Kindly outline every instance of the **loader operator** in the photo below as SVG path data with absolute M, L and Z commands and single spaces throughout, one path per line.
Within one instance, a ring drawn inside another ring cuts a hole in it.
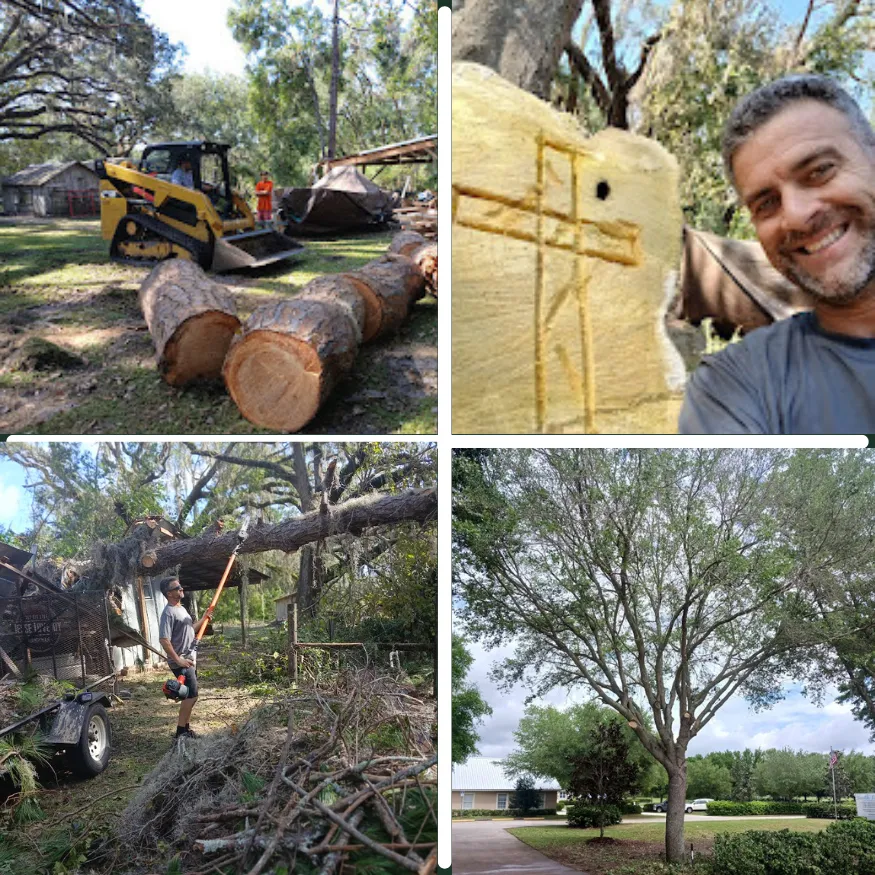
M 196 634 L 212 614 L 214 608 L 208 608 L 196 625 L 187 610 L 180 604 L 183 597 L 183 589 L 177 577 L 169 577 L 161 581 L 159 588 L 168 601 L 160 618 L 159 631 L 160 643 L 168 658 L 168 663 L 175 676 L 185 675 L 185 684 L 189 690 L 188 697 L 181 702 L 176 731 L 176 737 L 196 737 L 196 733 L 190 729 L 190 717 L 198 696 L 198 685 L 196 673 L 196 652 L 193 648 Z
M 679 424 L 681 434 L 810 434 L 875 432 L 875 133 L 855 101 L 829 78 L 805 73 L 784 77 L 753 91 L 733 110 L 723 135 L 723 156 L 726 173 L 749 212 L 759 240 L 773 267 L 813 297 L 814 309 L 752 332 L 747 338 L 704 360 L 690 380 Z
M 194 189 L 194 183 L 192 167 L 192 161 L 187 157 L 183 157 L 180 161 L 177 167 L 173 172 L 170 180 L 172 184 L 182 186 Z

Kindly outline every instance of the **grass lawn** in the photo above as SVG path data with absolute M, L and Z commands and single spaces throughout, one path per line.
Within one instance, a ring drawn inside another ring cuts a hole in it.
M 175 389 L 162 382 L 155 367 L 154 348 L 135 298 L 148 269 L 112 264 L 96 220 L 55 220 L 18 222 L 0 221 L 0 432 L 26 434 L 148 433 L 153 434 L 244 434 L 265 432 L 244 419 L 220 383 Z M 437 303 L 432 297 L 418 302 L 399 336 L 363 347 L 352 373 L 342 382 L 306 429 L 307 433 L 432 433 L 436 432 L 437 376 Z M 214 278 L 229 287 L 242 318 L 273 296 L 291 296 L 314 277 L 358 268 L 385 253 L 393 233 L 379 232 L 331 240 L 305 240 L 306 251 L 297 263 L 273 266 L 256 273 L 225 274 Z M 43 340 L 76 358 L 44 363 L 37 369 L 22 363 L 22 354 Z
M 665 821 L 654 822 L 645 818 L 626 818 L 623 824 L 605 829 L 605 836 L 617 840 L 607 844 L 590 844 L 589 840 L 599 837 L 598 829 L 567 829 L 559 827 L 521 827 L 508 830 L 514 836 L 554 860 L 594 875 L 615 872 L 629 873 L 643 871 L 640 867 L 647 863 L 657 863 L 664 857 Z M 742 821 L 692 822 L 685 823 L 685 843 L 688 850 L 691 844 L 697 856 L 710 854 L 717 833 L 738 833 L 751 830 L 770 831 L 785 829 L 800 832 L 816 832 L 825 828 L 833 821 L 814 819 L 794 819 L 756 820 L 751 819 Z

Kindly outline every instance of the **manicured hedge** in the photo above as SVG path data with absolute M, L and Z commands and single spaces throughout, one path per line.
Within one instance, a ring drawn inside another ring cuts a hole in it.
M 830 802 L 819 802 L 805 803 L 803 813 L 810 818 L 817 818 L 836 819 L 836 807 Z M 854 819 L 857 815 L 856 803 L 840 803 L 837 807 L 838 815 L 837 820 L 849 820 Z
M 618 807 L 623 815 L 634 815 L 641 814 L 643 810 L 642 806 L 630 800 L 623 800 Z
M 714 875 L 833 875 L 875 875 L 875 823 L 859 819 L 834 823 L 820 833 L 800 833 L 784 830 L 778 832 L 752 831 L 736 834 L 721 833 L 716 836 L 712 866 Z
M 801 815 L 806 814 L 805 807 L 807 803 L 796 802 L 766 801 L 736 802 L 726 801 L 716 801 L 707 803 L 707 815 L 724 816 L 791 815 Z
M 623 818 L 619 806 L 609 805 L 602 806 L 583 803 L 576 803 L 568 806 L 567 814 L 569 827 L 580 828 L 589 828 L 619 824 Z
M 464 810 L 452 809 L 452 817 L 533 817 L 555 815 L 557 810 L 553 808 L 548 809 L 531 809 L 525 812 L 519 809 L 487 810 L 488 809 L 468 809 Z

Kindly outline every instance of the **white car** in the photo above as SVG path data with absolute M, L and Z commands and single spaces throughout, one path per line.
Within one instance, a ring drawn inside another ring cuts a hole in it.
M 708 802 L 715 800 L 706 798 L 690 801 L 686 801 L 684 806 L 686 814 L 695 811 L 706 811 Z M 668 807 L 668 800 L 654 805 L 654 811 L 663 813 L 667 813 Z

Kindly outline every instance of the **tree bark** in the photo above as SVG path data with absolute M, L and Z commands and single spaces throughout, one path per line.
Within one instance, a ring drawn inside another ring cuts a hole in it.
M 687 779 L 686 770 L 686 760 L 679 766 L 675 766 L 669 773 L 668 809 L 666 819 L 666 853 L 667 861 L 671 863 L 682 862 L 684 854 L 684 826 Z
M 405 522 L 426 522 L 435 518 L 437 507 L 437 494 L 434 488 L 408 490 L 390 495 L 377 495 L 348 501 L 332 508 L 327 514 L 316 511 L 274 525 L 251 528 L 247 537 L 240 546 L 239 554 L 259 553 L 274 550 L 292 552 L 308 544 L 339 534 L 359 535 L 368 528 L 384 525 L 395 525 Z M 227 559 L 237 543 L 236 530 L 217 536 L 211 532 L 197 538 L 172 541 L 159 545 L 155 551 L 155 563 L 148 572 L 154 577 L 169 568 L 189 560 Z
M 428 240 L 420 234 L 414 231 L 403 231 L 394 236 L 387 253 L 400 255 L 410 258 L 416 266 L 424 280 L 427 292 L 437 298 L 438 274 L 438 258 L 437 243 Z
M 387 255 L 379 260 L 370 263 L 360 270 L 342 275 L 353 281 L 363 300 L 366 312 L 362 338 L 365 342 L 378 339 L 396 332 L 408 315 L 413 302 L 423 296 L 425 289 L 425 282 L 419 270 L 409 258 L 397 255 Z
M 337 112 L 337 99 L 340 70 L 339 35 L 339 0 L 334 0 L 332 39 L 332 71 L 330 87 L 329 120 L 328 159 L 335 158 L 336 144 Z
M 296 432 L 311 420 L 338 380 L 350 370 L 357 354 L 359 345 L 354 327 L 342 305 L 323 300 L 308 300 L 300 297 L 264 305 L 256 309 L 245 324 L 243 334 L 236 337 L 226 357 L 223 373 L 230 394 L 244 416 L 257 425 L 283 432 Z
M 339 307 L 351 322 L 360 343 L 363 338 L 363 333 L 366 320 L 366 305 L 355 281 L 344 274 L 320 276 L 308 283 L 297 296 L 302 299 L 327 301 Z
M 232 339 L 240 324 L 232 295 L 222 286 L 211 280 L 196 263 L 183 259 L 173 259 L 156 265 L 139 289 L 138 300 L 156 348 L 159 372 L 170 385 L 179 386 L 194 380 L 220 377 L 224 358 Z
M 555 75 L 562 52 L 569 39 L 572 27 L 581 12 L 584 0 L 469 0 L 455 5 L 452 26 L 452 60 L 472 61 L 488 66 L 515 85 L 543 99 L 549 99 L 551 83 Z

